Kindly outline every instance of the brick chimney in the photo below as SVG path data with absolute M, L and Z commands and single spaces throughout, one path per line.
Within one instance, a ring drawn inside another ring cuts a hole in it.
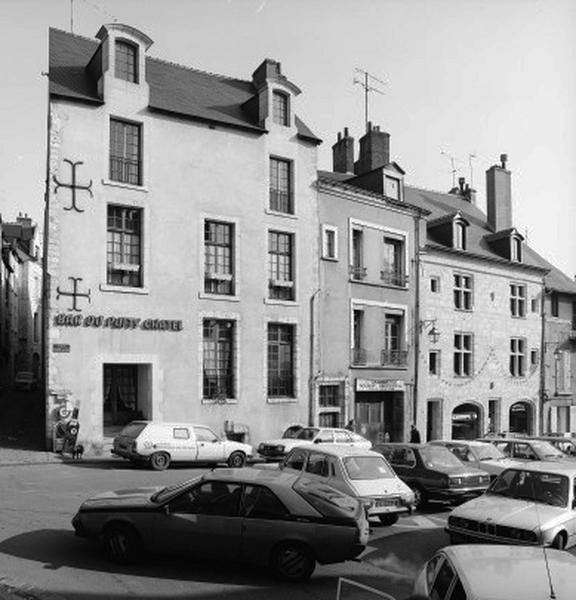
M 486 175 L 487 213 L 488 223 L 495 232 L 512 228 L 511 172 L 506 167 L 508 156 L 501 153 L 500 158 L 501 164 L 492 166 L 487 170 Z
M 379 126 L 373 126 L 370 121 L 367 125 L 367 130 L 365 134 L 359 141 L 359 157 L 354 166 L 354 172 L 359 175 L 373 170 L 386 165 L 390 162 L 390 150 L 389 143 L 390 135 L 385 132 L 381 132 Z
M 333 171 L 343 173 L 354 173 L 354 138 L 349 136 L 348 130 L 345 126 L 343 135 L 338 131 L 337 142 L 332 146 L 333 158 Z
M 275 80 L 283 79 L 281 71 L 281 64 L 275 60 L 269 59 L 265 59 L 254 72 L 252 76 L 252 81 L 257 89 L 266 84 L 270 79 Z
M 26 212 L 23 217 L 21 211 L 16 219 L 16 223 L 19 225 L 27 227 L 31 227 L 32 225 L 32 221 L 31 216 L 30 218 Z

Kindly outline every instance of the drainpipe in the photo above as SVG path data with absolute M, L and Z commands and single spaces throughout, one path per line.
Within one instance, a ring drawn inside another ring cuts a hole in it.
M 416 423 L 417 419 L 418 398 L 419 386 L 419 363 L 420 343 L 419 334 L 420 312 L 420 224 L 421 218 L 418 214 L 414 219 L 415 225 L 415 256 L 414 263 L 415 279 L 415 286 L 414 321 L 412 329 L 414 333 L 413 339 L 414 357 L 414 373 L 413 382 L 414 380 L 413 391 L 412 422 Z
M 546 287 L 543 276 L 540 306 L 541 320 L 541 336 L 540 359 L 540 386 L 539 395 L 540 399 L 539 414 L 539 421 L 538 426 L 540 435 L 544 435 L 544 417 L 546 397 L 546 378 L 545 367 L 546 350 L 545 306 Z
M 317 289 L 310 297 L 310 344 L 309 353 L 310 357 L 309 362 L 309 424 L 310 426 L 314 425 L 315 417 L 315 405 L 316 407 L 315 396 L 316 364 L 315 349 L 316 338 L 315 331 L 315 301 L 317 296 L 321 290 Z

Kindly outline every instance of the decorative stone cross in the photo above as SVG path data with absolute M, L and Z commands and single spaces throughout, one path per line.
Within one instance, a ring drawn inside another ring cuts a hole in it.
M 78 212 L 84 212 L 84 210 L 79 208 L 76 204 L 76 190 L 89 191 L 90 197 L 94 197 L 91 188 L 92 184 L 92 180 L 86 185 L 79 185 L 76 180 L 76 168 L 84 163 L 81 161 L 73 162 L 68 159 L 63 159 L 63 161 L 71 165 L 71 176 L 72 178 L 71 183 L 63 183 L 59 182 L 55 175 L 53 179 L 56 185 L 54 192 L 57 193 L 59 188 L 63 187 L 71 189 L 72 195 L 70 207 L 64 207 L 64 210 L 75 210 Z
M 87 293 L 80 293 L 77 288 L 78 284 L 78 281 L 82 281 L 82 278 L 78 277 L 69 277 L 68 279 L 72 280 L 73 284 L 73 290 L 70 292 L 65 291 L 61 291 L 59 287 L 56 288 L 57 296 L 56 300 L 61 296 L 71 296 L 73 300 L 72 307 L 67 310 L 81 312 L 81 309 L 76 306 L 77 298 L 82 297 L 87 298 L 89 302 L 91 302 L 90 295 L 91 291 L 89 289 Z

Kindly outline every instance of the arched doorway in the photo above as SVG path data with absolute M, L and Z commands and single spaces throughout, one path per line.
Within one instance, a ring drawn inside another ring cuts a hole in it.
M 480 407 L 471 403 L 465 403 L 456 407 L 452 413 L 452 439 L 475 439 L 481 437 L 481 418 Z
M 509 432 L 512 433 L 531 435 L 532 434 L 533 414 L 533 406 L 528 402 L 520 401 L 515 403 L 510 407 L 509 416 Z

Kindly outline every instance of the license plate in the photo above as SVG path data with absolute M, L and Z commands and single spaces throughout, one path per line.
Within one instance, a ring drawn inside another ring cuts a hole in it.
M 398 506 L 399 502 L 399 500 L 395 498 L 383 498 L 381 499 L 377 499 L 375 503 L 376 507 L 389 507 Z

